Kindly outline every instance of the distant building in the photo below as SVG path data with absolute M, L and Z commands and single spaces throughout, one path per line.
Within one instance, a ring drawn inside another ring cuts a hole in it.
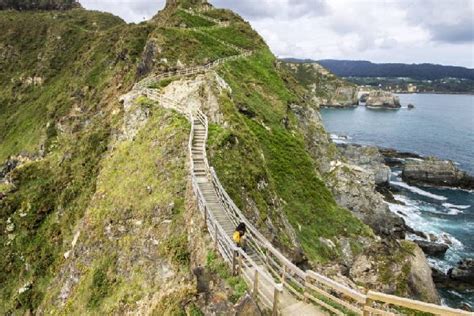
M 417 86 L 410 83 L 411 84 L 408 84 L 407 88 L 407 92 L 410 93 L 416 93 L 417 91 Z

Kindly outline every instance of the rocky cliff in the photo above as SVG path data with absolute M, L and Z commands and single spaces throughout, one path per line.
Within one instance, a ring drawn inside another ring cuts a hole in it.
M 358 89 L 356 85 L 348 82 L 339 78 L 317 63 L 298 63 L 282 62 L 282 66 L 292 73 L 299 83 L 306 87 L 312 100 L 321 106 L 326 107 L 343 108 L 358 106 Z
M 208 150 L 210 161 L 233 200 L 272 242 L 297 264 L 326 270 L 346 282 L 436 301 L 436 293 L 418 294 L 420 286 L 432 287 L 424 266 L 411 264 L 425 260 L 410 245 L 400 244 L 384 231 L 378 231 L 369 216 L 359 216 L 364 210 L 347 209 L 346 197 L 363 187 L 356 175 L 336 161 L 343 159 L 324 130 L 313 98 L 288 70 L 281 67 L 264 42 L 244 20 L 227 10 L 214 9 L 203 1 L 169 1 L 165 9 L 149 22 L 129 26 L 113 15 L 83 10 L 34 12 L 0 12 L 0 59 L 0 140 L 1 181 L 0 186 L 0 314 L 36 313 L 125 314 L 233 313 L 233 305 L 244 293 L 246 288 L 241 279 L 231 276 L 214 252 L 189 190 L 186 146 L 189 124 L 185 118 L 146 97 L 137 82 L 156 74 L 200 65 L 251 50 L 252 55 L 231 61 L 208 72 L 188 77 L 178 76 L 150 82 L 150 87 L 178 103 L 202 109 L 210 119 Z M 349 183 L 351 190 L 335 189 L 332 181 Z M 364 258 L 371 264 L 367 269 L 355 264 Z M 332 168 L 336 164 L 345 176 L 340 178 Z M 374 199 L 365 209 L 379 203 Z

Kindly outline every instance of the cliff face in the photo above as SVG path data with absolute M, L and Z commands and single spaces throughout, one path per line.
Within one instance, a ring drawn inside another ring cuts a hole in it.
M 210 118 L 209 158 L 223 184 L 235 202 L 272 242 L 295 262 L 315 267 L 330 266 L 349 283 L 356 279 L 359 270 L 346 269 L 377 242 L 372 230 L 351 212 L 337 203 L 325 177 L 338 153 L 325 132 L 314 104 L 307 96 L 307 90 L 280 66 L 263 41 L 247 23 L 229 11 L 209 8 L 200 14 L 192 14 L 178 7 L 194 8 L 206 2 L 170 1 L 168 7 L 150 22 L 130 26 L 112 15 L 82 10 L 43 12 L 0 12 L 0 57 L 0 162 L 0 267 L 0 313 L 58 313 L 105 314 L 142 313 L 173 314 L 203 310 L 209 313 L 232 313 L 233 303 L 246 291 L 242 280 L 231 276 L 214 253 L 189 191 L 186 144 L 189 126 L 185 118 L 144 97 L 134 84 L 147 76 L 207 63 L 251 49 L 253 55 L 229 62 L 207 73 L 192 77 L 173 77 L 150 85 L 176 102 L 203 109 Z M 361 270 L 379 281 L 367 285 L 375 287 L 401 275 L 379 276 L 375 263 L 373 269 Z M 395 285 L 407 295 L 413 294 L 404 279 Z M 380 255 L 389 261 L 394 245 Z M 409 253 L 402 253 L 397 262 L 409 261 Z
M 301 84 L 307 88 L 312 99 L 321 106 L 327 107 L 344 108 L 357 106 L 358 102 L 358 89 L 356 85 L 348 82 L 339 78 L 317 63 L 296 63 L 282 62 L 282 65 L 292 73 L 298 81 Z

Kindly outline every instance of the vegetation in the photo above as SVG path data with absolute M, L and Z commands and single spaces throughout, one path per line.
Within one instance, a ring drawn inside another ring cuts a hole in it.
M 432 92 L 439 93 L 459 93 L 474 94 L 474 80 L 468 79 L 447 78 L 432 80 L 419 80 L 408 78 L 381 78 L 359 77 L 350 77 L 346 79 L 358 85 L 366 85 L 393 92 L 408 92 L 409 88 L 413 89 L 417 92 L 424 93 L 428 93 Z M 414 86 L 416 87 L 409 87 Z
M 474 70 L 467 68 L 455 66 L 447 66 L 431 64 L 406 64 L 396 63 L 376 64 L 366 61 L 331 60 L 321 60 L 317 62 L 327 68 L 339 76 L 346 77 L 406 77 L 421 80 L 434 80 L 449 77 L 454 78 L 474 80 Z
M 0 0 L 0 10 L 8 9 L 21 10 L 64 10 L 73 8 L 80 7 L 80 4 L 75 0 Z
M 238 206 L 247 211 L 250 206 L 245 202 L 250 197 L 255 203 L 260 215 L 258 225 L 264 223 L 268 217 L 275 220 L 279 207 L 283 210 L 296 232 L 308 257 L 316 262 L 325 262 L 338 257 L 338 253 L 328 248 L 320 242 L 319 237 L 330 238 L 344 236 L 353 237 L 370 234 L 368 229 L 348 211 L 338 207 L 329 191 L 316 173 L 315 163 L 306 150 L 302 135 L 296 126 L 296 119 L 288 109 L 288 104 L 299 101 L 298 96 L 288 89 L 275 66 L 276 61 L 268 50 L 262 49 L 249 58 L 231 62 L 223 67 L 221 74 L 232 89 L 231 98 L 224 97 L 221 101 L 221 108 L 230 124 L 229 128 L 212 127 L 210 133 L 211 161 L 225 187 Z M 278 235 L 281 244 L 289 246 L 289 236 Z M 284 201 L 280 205 L 275 205 L 275 195 Z M 266 188 L 258 187 L 263 183 Z
M 216 274 L 228 284 L 231 288 L 233 292 L 230 298 L 231 302 L 235 303 L 246 293 L 248 289 L 246 284 L 242 277 L 238 276 L 233 276 L 227 264 L 223 260 L 219 258 L 215 252 L 212 251 L 207 254 L 206 268 L 207 267 L 211 273 Z

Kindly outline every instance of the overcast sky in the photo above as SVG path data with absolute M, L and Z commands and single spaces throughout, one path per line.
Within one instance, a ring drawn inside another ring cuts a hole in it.
M 369 60 L 374 62 L 433 63 L 464 66 L 474 68 L 474 0 L 210 0 L 216 7 L 233 9 L 251 23 L 254 28 L 261 34 L 277 56 L 319 59 L 356 59 Z M 111 12 L 130 22 L 139 22 L 152 17 L 156 12 L 164 7 L 164 0 L 79 0 L 85 8 Z

